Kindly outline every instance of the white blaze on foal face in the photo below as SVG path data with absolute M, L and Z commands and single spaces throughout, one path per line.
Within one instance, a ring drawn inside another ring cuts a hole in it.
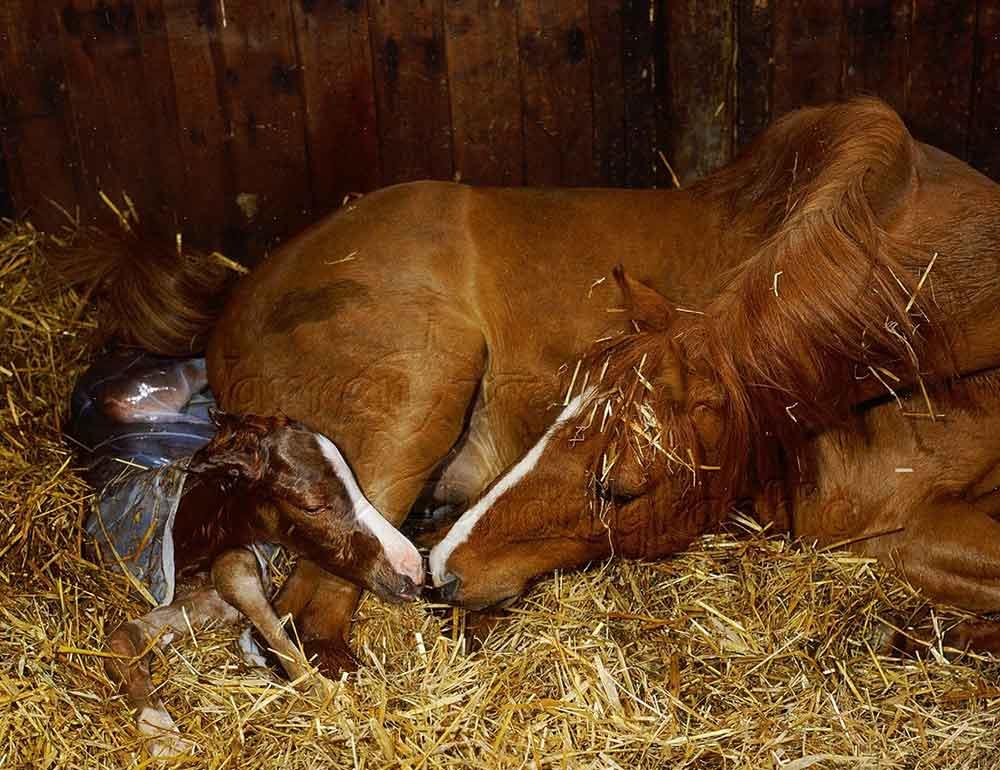
M 449 583 L 452 579 L 447 567 L 448 560 L 457 548 L 467 541 L 476 526 L 505 495 L 516 488 L 537 466 L 554 435 L 568 422 L 578 416 L 594 391 L 588 390 L 575 397 L 562 411 L 544 435 L 521 460 L 517 463 L 489 489 L 487 493 L 462 515 L 443 540 L 434 547 L 430 554 L 429 564 L 433 583 L 438 587 Z
M 364 495 L 344 457 L 335 444 L 323 435 L 316 433 L 316 440 L 324 457 L 336 475 L 347 494 L 356 526 L 374 536 L 382 548 L 385 558 L 392 569 L 411 580 L 416 587 L 422 585 L 424 577 L 422 558 L 414 545 L 384 518 Z

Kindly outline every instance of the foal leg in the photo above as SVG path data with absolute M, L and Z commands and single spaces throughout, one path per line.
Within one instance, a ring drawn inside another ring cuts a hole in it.
M 180 636 L 187 636 L 193 629 L 201 627 L 213 619 L 229 625 L 237 622 L 240 616 L 236 609 L 224 601 L 214 589 L 204 588 L 180 598 L 169 606 L 157 608 L 141 618 L 124 623 L 109 636 L 108 647 L 118 657 L 106 659 L 105 668 L 110 678 L 123 688 L 130 703 L 137 710 L 137 724 L 139 731 L 146 739 L 146 747 L 151 756 L 158 757 L 192 753 L 194 745 L 182 737 L 160 698 L 155 695 L 150 673 L 148 653 L 152 646 L 163 648 Z
M 394 379 L 404 398 L 377 405 L 361 405 L 363 436 L 347 436 L 343 447 L 361 486 L 373 504 L 390 523 L 398 527 L 411 509 L 432 473 L 459 439 L 477 386 L 481 361 L 477 358 L 456 359 L 432 375 L 416 367 L 378 375 Z M 279 594 L 275 607 L 279 614 L 293 613 L 307 654 L 315 655 L 321 671 L 332 673 L 357 668 L 348 643 L 352 618 L 360 596 L 358 587 L 326 572 L 313 564 L 302 561 Z M 317 429 L 337 439 L 337 426 L 317 424 Z
M 275 654 L 291 680 L 296 681 L 307 678 L 311 672 L 309 662 L 285 631 L 278 615 L 267 598 L 255 555 L 247 549 L 234 549 L 224 552 L 217 557 L 212 566 L 212 580 L 216 590 L 223 599 L 247 617 L 264 638 L 269 647 Z M 329 683 L 321 677 L 313 684 L 321 696 L 326 694 Z

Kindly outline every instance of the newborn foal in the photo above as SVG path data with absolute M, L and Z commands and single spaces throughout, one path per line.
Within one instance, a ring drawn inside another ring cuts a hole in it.
M 186 753 L 192 746 L 181 738 L 161 700 L 154 693 L 146 654 L 155 645 L 162 647 L 212 620 L 232 625 L 245 616 L 261 634 L 294 683 L 309 673 L 309 663 L 287 634 L 266 595 L 262 572 L 253 543 L 277 543 L 334 573 L 392 600 L 414 599 L 423 580 L 423 564 L 415 547 L 383 518 L 362 493 L 346 461 L 332 441 L 285 417 L 266 418 L 217 414 L 218 435 L 192 458 L 188 470 L 192 475 L 167 538 L 172 536 L 179 598 L 119 627 L 110 637 L 109 646 L 115 657 L 108 658 L 106 669 L 113 680 L 123 685 L 129 700 L 136 709 L 139 731 L 150 739 L 147 746 L 153 756 Z

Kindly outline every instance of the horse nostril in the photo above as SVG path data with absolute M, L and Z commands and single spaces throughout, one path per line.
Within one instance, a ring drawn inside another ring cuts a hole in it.
M 414 580 L 406 576 L 402 576 L 402 588 L 399 594 L 401 598 L 411 600 L 416 598 L 421 595 L 423 588 L 421 584 L 417 584 Z
M 443 601 L 450 602 L 456 597 L 461 586 L 461 580 L 455 576 L 447 573 L 444 577 L 444 581 L 437 589 L 437 594 Z

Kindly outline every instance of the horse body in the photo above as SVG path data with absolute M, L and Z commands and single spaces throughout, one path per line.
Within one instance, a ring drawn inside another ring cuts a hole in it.
M 719 211 L 704 208 L 693 193 L 663 191 L 475 189 L 453 184 L 419 183 L 381 191 L 354 203 L 295 239 L 239 283 L 212 335 L 208 349 L 209 379 L 222 407 L 235 412 L 284 413 L 335 439 L 349 458 L 365 492 L 385 517 L 398 526 L 415 504 L 465 506 L 541 435 L 571 376 L 574 358 L 594 339 L 627 329 L 627 318 L 607 310 L 617 304 L 617 293 L 601 280 L 620 259 L 695 310 L 713 292 L 715 281 L 745 253 L 735 244 L 743 235 L 718 226 Z M 298 571 L 277 603 L 278 612 L 294 614 L 307 651 L 329 670 L 351 665 L 347 641 L 358 589 L 307 567 Z
M 431 552 L 431 573 L 444 599 L 479 608 L 515 596 L 537 575 L 612 555 L 655 559 L 675 552 L 724 519 L 731 504 L 755 497 L 762 513 L 782 504 L 782 491 L 809 481 L 797 465 L 814 438 L 870 402 L 933 381 L 996 367 L 1000 352 L 1000 188 L 952 157 L 895 133 L 890 119 L 848 127 L 871 116 L 869 103 L 789 115 L 767 133 L 745 159 L 762 171 L 759 182 L 737 163 L 707 179 L 735 203 L 734 225 L 762 236 L 697 319 L 680 317 L 666 297 L 623 276 L 621 281 L 638 332 L 590 351 L 586 367 L 609 376 L 557 420 L 557 428 L 482 495 Z M 915 580 L 933 595 L 976 609 L 1000 607 L 989 586 L 999 562 L 989 493 L 977 506 L 939 494 L 931 484 L 878 500 L 876 489 L 902 490 L 896 477 L 841 500 L 824 493 L 801 499 L 797 521 L 804 535 L 825 536 L 838 507 L 855 518 L 844 539 L 861 538 L 867 551 L 888 561 L 903 551 Z M 936 424 L 928 435 L 942 453 L 954 452 L 953 472 L 969 488 L 993 478 L 997 447 L 966 418 L 955 436 L 945 436 Z M 815 467 L 845 465 L 840 482 L 869 478 L 889 458 L 915 446 L 893 443 L 885 427 L 878 455 L 861 442 L 842 452 L 819 452 Z M 934 508 L 952 514 L 934 521 Z
M 544 434 L 575 373 L 574 363 L 594 340 L 629 331 L 633 319 L 612 310 L 619 298 L 605 279 L 616 263 L 670 299 L 670 312 L 698 326 L 691 340 L 671 341 L 685 355 L 666 382 L 702 434 L 710 422 L 720 424 L 731 454 L 741 455 L 752 431 L 806 431 L 842 419 L 850 407 L 883 391 L 874 378 L 856 382 L 852 368 L 860 359 L 893 367 L 903 385 L 914 382 L 922 365 L 940 375 L 1000 364 L 1000 277 L 1000 191 L 968 166 L 914 142 L 893 110 L 873 99 L 792 113 L 770 129 L 737 162 L 683 191 L 474 189 L 446 183 L 416 183 L 367 195 L 289 241 L 237 285 L 211 335 L 207 351 L 209 380 L 222 406 L 230 411 L 288 415 L 335 439 L 350 459 L 364 492 L 391 523 L 399 524 L 421 496 L 457 505 L 476 498 Z M 358 590 L 305 562 L 293 573 L 275 607 L 279 614 L 293 613 L 309 654 L 318 654 L 321 667 L 338 668 L 348 657 L 346 640 Z M 941 255 L 918 305 L 937 323 L 915 331 L 907 301 L 936 252 Z M 584 473 L 553 479 L 553 492 L 573 501 L 588 481 Z M 786 406 L 801 400 L 801 426 L 790 428 Z M 747 390 L 756 381 L 770 382 L 771 389 Z M 198 318 L 199 306 L 182 316 Z
M 237 411 L 282 411 L 340 439 L 362 482 L 377 499 L 382 487 L 421 469 L 377 454 L 380 444 L 355 428 L 362 421 L 375 420 L 400 437 L 443 431 L 446 452 L 455 444 L 455 411 L 470 422 L 444 476 L 445 502 L 466 502 L 525 450 L 548 423 L 547 411 L 560 396 L 558 370 L 600 336 L 625 328 L 626 320 L 607 311 L 617 298 L 602 282 L 619 260 L 655 285 L 669 286 L 678 303 L 697 308 L 714 291 L 713 281 L 743 253 L 737 248 L 726 248 L 724 232 L 688 193 L 657 191 L 476 189 L 449 183 L 414 183 L 376 192 L 310 229 L 241 281 L 212 335 L 208 352 L 210 380 L 225 408 Z M 440 402 L 441 420 L 419 413 L 393 424 L 380 415 L 398 413 L 398 404 L 429 388 Z M 439 463 L 442 457 L 418 459 Z

